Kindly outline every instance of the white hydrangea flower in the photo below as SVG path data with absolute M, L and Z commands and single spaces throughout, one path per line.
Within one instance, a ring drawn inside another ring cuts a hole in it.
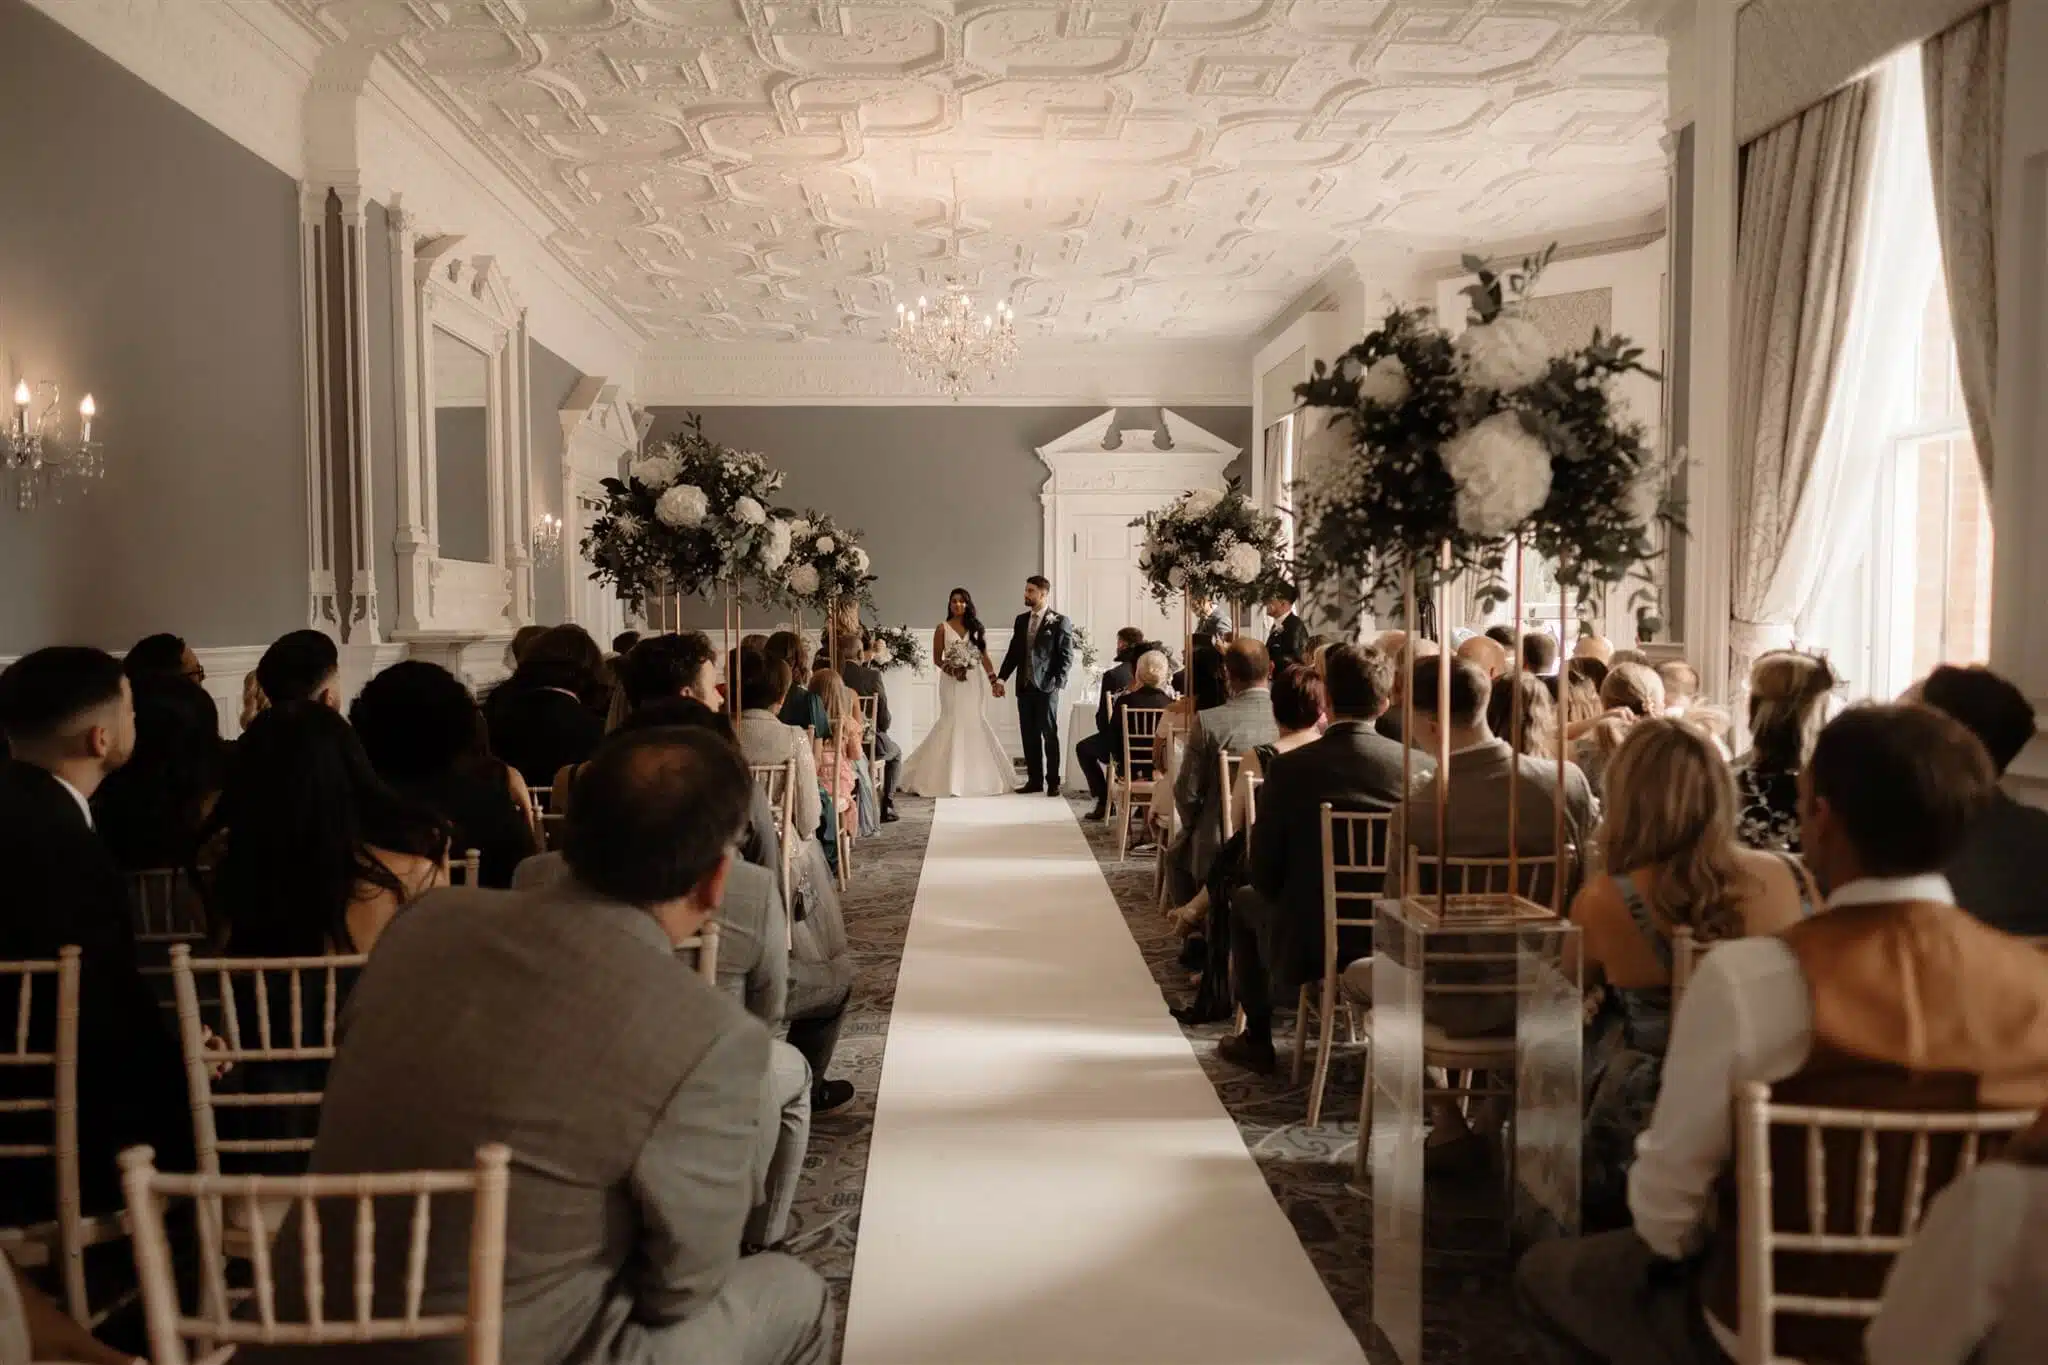
M 1339 362 L 1338 370 L 1342 378 L 1350 382 L 1359 382 L 1367 371 L 1362 361 L 1353 356 L 1347 356 Z
M 1491 322 L 1470 327 L 1458 339 L 1456 345 L 1463 371 L 1471 383 L 1500 392 L 1509 392 L 1526 387 L 1546 374 L 1553 357 L 1551 346 L 1538 327 L 1524 318 L 1504 314 Z
M 871 561 L 867 551 L 855 545 L 850 551 L 853 567 L 856 574 L 863 575 L 867 574 L 871 566 Z
M 1443 463 L 1457 486 L 1456 508 L 1459 525 L 1470 534 L 1491 537 L 1504 536 L 1541 506 L 1549 494 L 1552 475 L 1548 449 L 1525 429 L 1518 414 L 1502 411 L 1459 434 L 1443 448 Z
M 755 526 L 763 525 L 767 519 L 765 508 L 754 498 L 743 495 L 734 502 L 733 511 L 736 520 L 746 525 Z
M 1223 557 L 1224 575 L 1234 582 L 1248 583 L 1258 576 L 1262 565 L 1262 558 L 1256 546 L 1241 543 L 1231 547 Z
M 1168 580 L 1170 587 L 1176 590 L 1185 588 L 1187 581 L 1187 574 L 1185 568 L 1176 566 L 1169 571 Z
M 789 523 L 779 520 L 772 520 L 768 523 L 766 536 L 761 548 L 761 558 L 764 565 L 770 571 L 777 569 L 788 560 L 791 551 L 792 539 Z
M 633 461 L 629 464 L 629 476 L 651 491 L 659 492 L 673 485 L 680 474 L 681 462 L 675 456 L 665 453 L 656 453 L 645 458 Z
M 1229 577 L 1230 568 L 1227 562 L 1219 559 L 1208 562 L 1203 567 L 1203 572 L 1206 577 L 1212 580 L 1224 579 Z
M 810 520 L 803 518 L 797 518 L 790 523 L 790 529 L 793 540 L 797 542 L 801 542 L 809 537 L 815 528 Z
M 1183 508 L 1185 513 L 1191 516 L 1203 516 L 1214 510 L 1221 503 L 1223 495 L 1216 490 L 1203 488 L 1193 490 L 1183 496 Z
M 1622 509 L 1633 524 L 1647 527 L 1654 521 L 1661 506 L 1666 483 L 1664 470 L 1654 463 L 1642 467 L 1624 496 Z
M 655 515 L 663 524 L 675 528 L 692 528 L 701 524 L 708 511 L 708 498 L 702 489 L 692 485 L 677 485 L 664 492 L 656 504 Z
M 818 573 L 812 565 L 799 563 L 789 574 L 789 586 L 797 595 L 808 596 L 814 595 L 819 589 L 820 581 Z
M 826 555 L 833 553 L 836 548 L 836 541 L 831 535 L 819 537 L 814 548 L 817 554 Z
M 1404 364 L 1399 355 L 1387 355 L 1375 362 L 1360 380 L 1360 398 L 1378 407 L 1397 408 L 1408 399 L 1413 388 Z

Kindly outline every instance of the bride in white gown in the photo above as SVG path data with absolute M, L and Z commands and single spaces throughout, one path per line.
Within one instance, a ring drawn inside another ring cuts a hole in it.
M 903 766 L 898 790 L 926 797 L 960 797 L 1008 794 L 1015 782 L 1014 765 L 988 718 L 988 700 L 1001 691 L 971 594 L 956 588 L 950 596 L 948 618 L 934 632 L 933 657 L 940 670 L 938 721 Z

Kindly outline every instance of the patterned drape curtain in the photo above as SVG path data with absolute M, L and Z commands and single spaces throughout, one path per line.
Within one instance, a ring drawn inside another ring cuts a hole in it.
M 1819 448 L 1854 292 L 1872 162 L 1876 78 L 1859 79 L 1799 116 L 1755 138 L 1742 149 L 1735 289 L 1738 345 L 1732 463 L 1734 509 L 1729 696 L 1745 696 L 1750 665 L 1758 655 L 1791 642 L 1793 616 L 1768 601 Z
M 1992 485 L 1993 423 L 1998 338 L 1996 254 L 2009 5 L 2001 0 L 1924 43 L 1922 53 L 1928 139 L 1946 285 L 1952 314 L 1961 384 L 1985 487 Z

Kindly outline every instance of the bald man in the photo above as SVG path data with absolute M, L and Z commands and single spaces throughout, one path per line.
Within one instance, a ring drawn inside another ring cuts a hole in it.
M 1461 644 L 1456 651 L 1459 658 L 1472 662 L 1485 671 L 1490 681 L 1499 679 L 1507 669 L 1510 661 L 1509 651 L 1493 638 L 1484 634 L 1474 636 Z
M 1605 637 L 1596 634 L 1582 636 L 1577 640 L 1572 657 L 1583 659 L 1593 659 L 1603 664 L 1611 663 L 1615 651 L 1613 643 Z

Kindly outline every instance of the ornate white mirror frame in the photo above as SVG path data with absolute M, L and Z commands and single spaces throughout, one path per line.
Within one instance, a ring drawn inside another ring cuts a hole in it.
M 625 628 L 625 610 L 612 590 L 591 581 L 592 565 L 584 557 L 580 546 L 595 514 L 607 501 L 602 480 L 622 476 L 622 462 L 636 451 L 647 422 L 623 397 L 618 386 L 599 376 L 586 376 L 577 384 L 559 412 L 564 438 L 561 546 L 558 557 L 563 585 L 564 620 L 585 626 L 602 643 Z
M 402 346 L 400 447 L 397 486 L 397 639 L 506 636 L 533 619 L 528 434 L 529 380 L 527 316 L 492 257 L 461 255 L 459 234 L 417 238 L 394 221 L 392 234 L 394 307 Z M 485 563 L 441 556 L 435 396 L 434 334 L 438 330 L 482 353 L 486 362 L 487 496 L 490 552 Z

